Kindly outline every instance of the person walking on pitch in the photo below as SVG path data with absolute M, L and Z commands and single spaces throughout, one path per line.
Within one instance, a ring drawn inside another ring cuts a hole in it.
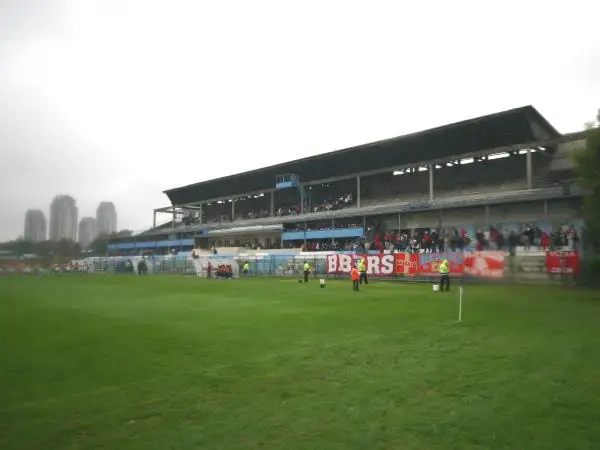
M 359 291 L 360 277 L 361 276 L 358 269 L 357 269 L 356 265 L 352 268 L 351 272 L 351 276 L 353 287 L 353 291 Z
M 440 291 L 445 291 L 443 290 L 449 291 L 450 289 L 450 284 L 449 271 L 450 273 L 449 265 L 447 260 L 443 260 L 440 265 L 439 267 L 440 277 Z M 444 289 L 444 286 L 446 286 L 446 289 Z
M 366 262 L 364 258 L 361 258 L 359 262 L 359 267 L 358 269 L 360 273 L 360 278 L 359 280 L 361 285 L 364 282 L 365 285 L 368 284 Z
M 304 276 L 304 282 L 307 283 L 308 281 L 310 270 L 310 265 L 305 260 L 303 268 Z

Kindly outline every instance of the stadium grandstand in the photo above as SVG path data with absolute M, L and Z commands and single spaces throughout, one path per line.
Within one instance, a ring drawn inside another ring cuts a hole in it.
M 208 181 L 166 190 L 171 205 L 155 209 L 152 228 L 131 237 L 110 239 L 109 254 L 119 256 L 145 253 L 162 254 L 199 249 L 215 251 L 220 248 L 335 250 L 375 249 L 381 251 L 408 250 L 425 251 L 464 246 L 466 241 L 480 248 L 502 248 L 524 237 L 556 240 L 558 245 L 567 243 L 569 230 L 581 230 L 581 192 L 577 185 L 572 158 L 572 151 L 584 142 L 584 133 L 561 134 L 531 105 L 432 129 Z M 158 225 L 158 219 L 166 216 L 167 222 Z

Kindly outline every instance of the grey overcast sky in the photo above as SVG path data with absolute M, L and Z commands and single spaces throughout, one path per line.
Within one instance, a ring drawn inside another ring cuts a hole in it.
M 57 192 L 76 197 L 81 216 L 94 215 L 97 204 L 104 199 L 116 202 L 120 228 L 141 229 L 151 224 L 151 209 L 168 204 L 163 189 L 394 136 L 531 103 L 562 132 L 580 130 L 600 106 L 600 36 L 597 31 L 598 1 L 553 2 L 528 0 L 496 2 L 431 0 L 427 2 L 328 0 L 305 1 L 223 0 L 1 0 L 0 7 L 0 241 L 22 235 L 25 209 L 38 207 L 48 213 L 49 203 Z

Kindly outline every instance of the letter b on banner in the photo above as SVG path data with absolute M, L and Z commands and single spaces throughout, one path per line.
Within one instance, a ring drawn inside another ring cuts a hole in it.
M 333 273 L 337 272 L 337 255 L 328 255 L 327 258 L 327 273 Z
M 350 273 L 352 266 L 352 257 L 349 255 L 327 255 L 327 273 L 342 273 L 346 274 Z
M 350 273 L 350 272 L 352 268 L 352 257 L 349 255 L 338 255 L 338 260 L 339 264 L 338 267 L 338 271 L 345 273 Z

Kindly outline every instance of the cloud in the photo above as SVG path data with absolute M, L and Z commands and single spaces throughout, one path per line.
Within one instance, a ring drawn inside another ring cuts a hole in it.
M 16 54 L 24 45 L 42 39 L 61 36 L 64 25 L 64 19 L 67 3 L 62 0 L 5 0 L 0 3 L 0 63 L 10 55 Z
M 163 189 L 419 130 L 531 103 L 561 131 L 572 131 L 594 116 L 600 96 L 599 58 L 593 14 L 582 14 L 590 4 L 576 0 L 560 7 L 543 2 L 506 2 L 497 7 L 465 1 L 405 5 L 397 2 L 307 1 L 298 6 L 279 1 L 236 2 L 128 0 L 79 0 L 47 1 L 20 0 L 0 3 L 0 181 L 2 214 L 0 241 L 21 234 L 24 210 L 34 206 L 47 211 L 51 198 L 59 192 L 77 197 L 81 215 L 92 215 L 101 200 L 116 202 L 120 226 L 137 229 L 151 224 L 151 208 L 166 205 Z

